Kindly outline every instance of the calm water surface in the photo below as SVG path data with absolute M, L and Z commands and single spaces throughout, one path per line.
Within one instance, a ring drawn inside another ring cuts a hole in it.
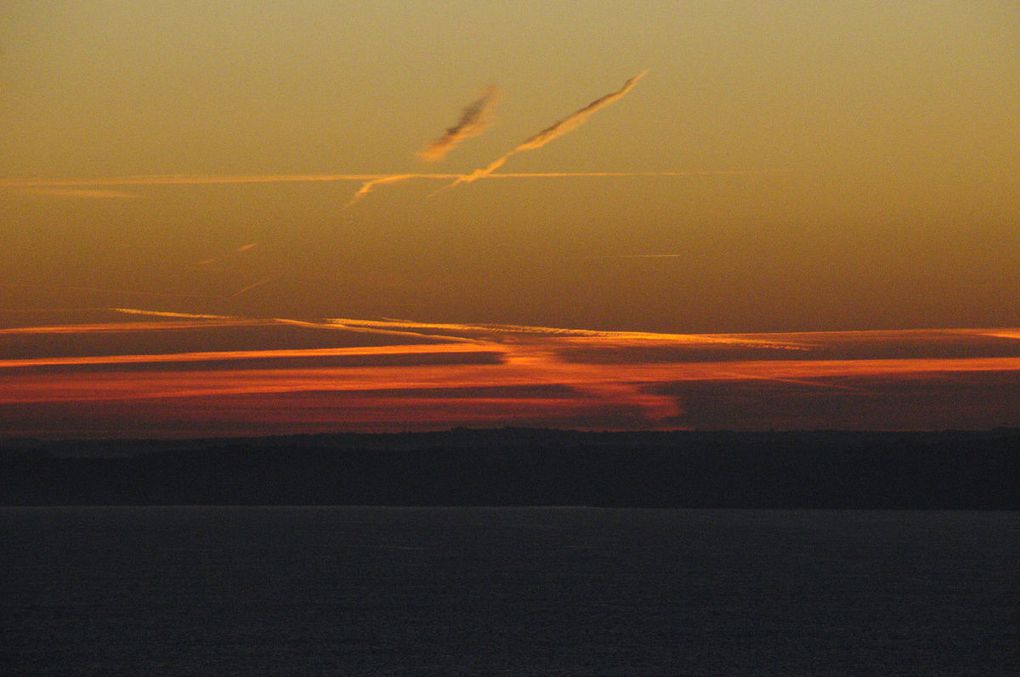
M 0 508 L 0 672 L 7 674 L 707 674 L 1020 674 L 1020 514 L 951 512 L 624 510 L 553 508 L 446 509 L 182 507 L 178 508 Z

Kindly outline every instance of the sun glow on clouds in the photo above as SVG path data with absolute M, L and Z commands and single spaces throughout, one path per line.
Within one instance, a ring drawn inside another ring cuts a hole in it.
M 73 435 L 160 435 L 201 429 L 210 435 L 321 430 L 385 430 L 430 429 L 469 424 L 517 424 L 591 428 L 680 428 L 724 420 L 729 428 L 749 425 L 748 399 L 762 407 L 792 406 L 803 419 L 805 397 L 822 397 L 850 411 L 882 401 L 898 407 L 897 392 L 905 386 L 964 395 L 990 380 L 1009 395 L 987 414 L 1000 425 L 1020 418 L 1020 329 L 708 335 L 613 331 L 497 324 L 435 323 L 400 320 L 248 318 L 120 308 L 117 312 L 152 319 L 58 326 L 19 327 L 0 330 L 0 355 L 10 355 L 10 341 L 20 341 L 19 357 L 0 360 L 0 412 L 8 423 L 0 434 Z M 318 347 L 174 352 L 172 338 L 182 331 L 221 331 L 226 327 L 312 332 L 322 343 Z M 165 331 L 168 349 L 158 353 L 123 350 L 117 355 L 51 355 L 47 335 L 60 334 L 138 336 Z M 351 337 L 374 333 L 384 345 L 339 345 Z M 924 422 L 924 411 L 910 411 L 904 420 Z M 701 419 L 708 404 L 716 407 L 709 419 Z

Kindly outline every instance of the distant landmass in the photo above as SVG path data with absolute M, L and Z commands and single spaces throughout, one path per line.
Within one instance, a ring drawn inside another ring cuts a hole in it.
M 401 434 L 353 434 L 159 441 L 60 441 L 8 440 L 0 443 L 0 505 L 350 505 L 445 506 L 572 505 L 612 507 L 1020 510 L 1020 429 L 932 432 L 587 432 L 508 428 Z

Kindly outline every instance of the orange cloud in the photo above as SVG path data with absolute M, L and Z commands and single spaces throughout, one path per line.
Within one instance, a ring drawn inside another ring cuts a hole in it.
M 709 335 L 587 330 L 522 325 L 437 323 L 343 318 L 321 322 L 284 319 L 192 319 L 158 311 L 125 310 L 158 316 L 159 321 L 3 329 L 28 338 L 53 332 L 88 333 L 205 329 L 214 333 L 227 326 L 315 328 L 328 331 L 378 334 L 388 345 L 312 348 L 36 357 L 0 360 L 4 386 L 0 395 L 0 414 L 22 417 L 59 407 L 71 421 L 74 407 L 87 404 L 89 412 L 149 412 L 146 416 L 178 417 L 185 429 L 203 410 L 218 411 L 240 423 L 264 420 L 266 401 L 277 402 L 292 420 L 281 420 L 277 428 L 291 430 L 301 421 L 354 429 L 483 423 L 655 428 L 682 426 L 690 415 L 714 422 L 757 420 L 741 409 L 704 416 L 704 401 L 747 408 L 748 402 L 788 408 L 803 425 L 821 425 L 803 405 L 809 392 L 845 412 L 867 405 L 873 421 L 884 400 L 895 407 L 902 387 L 947 397 L 981 388 L 1020 393 L 1020 346 L 1009 338 L 1020 335 L 1020 329 L 981 329 Z M 1020 394 L 1015 404 L 987 402 L 989 412 L 1005 420 L 1020 416 Z M 684 399 L 705 392 L 701 413 L 691 411 Z M 925 421 L 923 410 L 901 420 Z M 667 351 L 649 361 L 649 349 Z M 951 420 L 951 411 L 938 421 Z
M 264 326 L 268 323 L 263 320 L 225 320 L 196 322 L 180 321 L 139 322 L 117 322 L 59 325 L 15 327 L 0 329 L 0 336 L 25 335 L 66 334 L 116 333 L 153 331 L 157 332 L 247 326 Z
M 47 366 L 68 366 L 85 367 L 102 365 L 154 364 L 261 360 L 270 360 L 286 358 L 415 355 L 430 355 L 442 353 L 465 354 L 494 352 L 491 348 L 466 344 L 412 344 L 408 345 L 366 346 L 334 348 L 250 350 L 244 351 L 223 351 L 121 355 L 75 356 L 14 359 L 0 359 L 0 369 L 12 369 Z
M 200 319 L 215 320 L 237 320 L 242 319 L 235 316 L 231 316 L 211 314 L 188 313 L 168 311 L 160 311 L 132 308 L 117 307 L 108 309 L 112 311 L 123 314 L 148 316 L 174 318 Z

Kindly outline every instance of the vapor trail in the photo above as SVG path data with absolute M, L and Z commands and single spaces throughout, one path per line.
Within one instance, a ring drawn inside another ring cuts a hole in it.
M 202 299 L 222 299 L 222 296 L 206 294 L 171 292 L 156 292 L 141 290 L 118 289 L 87 286 L 34 284 L 26 283 L 6 283 L 0 282 L 0 288 L 16 288 L 39 289 L 60 291 L 64 290 L 93 293 L 163 298 Z
M 482 179 L 584 178 L 593 177 L 678 177 L 755 175 L 788 171 L 781 169 L 755 169 L 684 171 L 644 171 L 622 172 L 605 171 L 583 172 L 518 172 L 494 173 L 516 150 L 491 163 L 489 167 L 469 174 L 451 173 L 351 174 L 241 175 L 208 176 L 194 175 L 149 175 L 121 177 L 105 177 L 90 179 L 78 178 L 0 179 L 0 189 L 12 189 L 89 186 L 202 186 L 295 183 L 356 182 L 363 184 L 346 206 L 353 205 L 379 185 L 415 180 L 455 181 L 443 191 L 460 183 L 467 183 Z M 560 135 L 567 132 L 560 126 Z M 543 145 L 552 139 L 546 136 Z
M 363 181 L 387 177 L 387 174 L 288 174 L 270 175 L 145 175 L 114 177 L 55 179 L 47 178 L 23 179 L 0 179 L 0 188 L 68 187 L 109 186 L 162 186 L 199 185 L 236 185 L 255 184 Z
M 458 178 L 452 183 L 439 190 L 436 194 L 455 187 L 463 183 L 471 183 L 479 179 L 487 177 L 500 168 L 515 154 L 540 148 L 554 140 L 574 130 L 583 124 L 598 111 L 627 95 L 634 86 L 647 74 L 647 70 L 627 80 L 619 90 L 606 94 L 529 138 L 488 165 L 469 174 Z
M 111 307 L 106 310 L 123 314 L 147 316 L 189 319 L 232 320 L 242 320 L 246 319 L 236 316 L 212 314 L 175 312 L 121 307 Z
M 428 162 L 436 162 L 440 160 L 456 146 L 466 139 L 480 135 L 492 123 L 491 112 L 500 98 L 500 92 L 498 88 L 491 86 L 485 90 L 480 98 L 470 104 L 462 110 L 461 116 L 455 125 L 449 128 L 439 137 L 428 144 L 417 156 L 422 160 Z
M 250 284 L 227 296 L 226 299 L 232 299 L 275 280 L 277 276 L 267 276 L 267 277 L 260 279 L 255 282 Z
M 345 207 L 350 207 L 354 205 L 371 192 L 376 186 L 381 185 L 399 182 L 415 178 L 419 178 L 422 175 L 410 174 L 396 174 L 366 180 L 359 189 L 345 205 Z
M 663 254 L 613 254 L 589 256 L 579 257 L 585 260 L 625 259 L 675 259 L 688 257 L 690 254 L 674 253 L 667 253 Z
M 480 179 L 572 178 L 594 178 L 598 177 L 615 178 L 642 177 L 682 177 L 759 174 L 777 170 L 724 170 L 690 171 L 584 172 L 520 172 L 492 173 L 507 161 L 509 154 L 495 161 L 487 167 L 485 175 L 478 175 L 482 170 L 477 170 L 472 174 L 409 173 L 376 176 L 365 180 L 360 188 L 344 206 L 350 207 L 358 203 L 378 186 L 414 180 L 446 180 L 455 179 L 455 183 L 440 189 L 445 191 L 458 183 L 471 182 Z
M 139 199 L 139 195 L 128 191 L 91 188 L 54 188 L 22 188 L 19 189 L 34 194 L 55 197 L 90 199 L 100 200 L 111 199 Z
M 595 100 L 579 110 L 538 133 L 518 146 L 514 152 L 537 149 L 557 138 L 566 134 L 580 126 L 596 112 L 625 96 L 649 71 L 646 70 L 627 80 L 620 89 Z

